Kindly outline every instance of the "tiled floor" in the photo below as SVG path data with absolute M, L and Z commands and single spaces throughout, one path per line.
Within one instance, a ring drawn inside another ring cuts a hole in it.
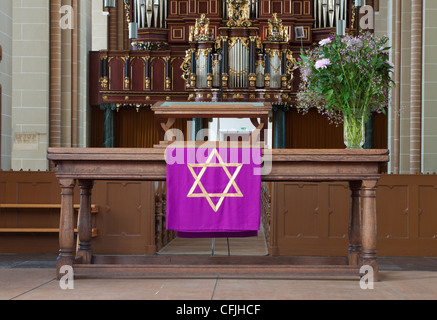
M 155 300 L 295 300 L 317 300 L 321 299 L 338 300 L 346 299 L 351 300 L 374 300 L 437 299 L 437 258 L 380 258 L 380 281 L 374 284 L 374 289 L 361 289 L 359 280 L 317 279 L 183 279 L 74 279 L 74 289 L 62 289 L 59 282 L 55 278 L 55 255 L 0 255 L 0 299 L 29 300 L 47 299 L 52 300 Z

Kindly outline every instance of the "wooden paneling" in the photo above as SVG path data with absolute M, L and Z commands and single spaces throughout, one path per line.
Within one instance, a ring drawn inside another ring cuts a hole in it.
M 186 91 L 186 87 L 184 82 L 179 81 L 177 80 L 181 79 L 183 73 L 180 67 L 183 61 L 183 59 L 181 58 L 177 58 L 172 61 L 172 78 L 172 91 Z
M 338 124 L 331 123 L 327 116 L 318 112 L 316 109 L 310 109 L 308 113 L 304 114 L 300 112 L 297 109 L 293 108 L 286 113 L 286 147 L 291 148 L 308 149 L 315 148 L 328 149 L 345 148 L 342 123 Z M 373 147 L 376 149 L 386 149 L 388 140 L 387 115 L 375 113 L 373 118 L 374 136 Z
M 154 242 L 154 195 L 153 182 L 134 182 L 112 181 L 105 182 L 97 181 L 93 189 L 92 201 L 96 203 L 101 203 L 101 211 L 97 218 L 96 223 L 99 229 L 99 235 L 92 243 L 94 253 L 117 254 L 153 254 L 156 252 Z
M 130 72 L 132 81 L 131 84 L 131 89 L 134 91 L 141 91 L 145 90 L 145 84 L 146 64 L 145 60 L 144 60 L 139 57 L 135 57 L 137 58 L 132 58 L 130 64 Z
M 379 246 L 382 254 L 387 255 L 414 256 L 437 256 L 437 175 L 391 175 L 389 176 L 384 176 L 383 182 L 387 189 L 385 195 L 378 192 L 377 196 L 379 201 L 384 207 L 379 212 L 378 218 L 382 219 L 383 215 L 387 216 L 380 225 L 379 230 Z M 385 204 L 388 200 L 392 206 Z
M 302 255 L 343 256 L 348 252 L 348 236 L 349 206 L 345 206 L 350 196 L 348 184 L 342 183 L 277 183 L 271 196 L 273 210 L 276 210 L 276 218 L 269 230 L 277 230 L 271 238 L 271 253 L 278 255 Z M 383 175 L 378 183 L 377 192 L 378 246 L 378 256 L 437 256 L 437 175 Z
M 165 62 L 164 60 L 160 58 L 155 58 L 151 63 L 152 85 L 152 91 L 164 91 L 165 87 L 165 77 L 166 71 L 165 66 Z
M 116 58 L 111 59 L 109 63 L 109 88 L 110 90 L 119 91 L 123 90 L 123 83 L 125 72 L 125 63 L 120 57 L 116 57 Z
M 347 234 L 347 227 L 349 211 L 344 204 L 349 202 L 348 185 L 343 183 L 286 183 L 278 183 L 277 188 L 278 193 L 274 207 L 277 211 L 276 221 L 277 239 L 277 248 L 272 251 L 273 255 L 346 255 L 348 243 Z
M 92 196 L 92 204 L 98 204 L 100 211 L 95 217 L 95 221 L 98 232 L 98 237 L 92 239 L 92 245 L 95 253 L 117 254 L 152 254 L 156 253 L 154 235 L 154 215 L 155 211 L 154 190 L 154 182 L 146 182 L 100 181 L 95 183 Z M 53 172 L 28 172 L 0 171 L 0 200 L 2 204 L 23 204 L 34 203 L 49 204 L 60 204 L 60 189 L 58 180 Z M 59 237 L 57 233 L 0 233 L 0 253 L 57 253 L 59 249 Z M 60 209 L 10 209 L 0 208 L 0 228 L 58 228 L 60 219 Z M 79 189 L 76 185 L 74 203 L 79 205 Z

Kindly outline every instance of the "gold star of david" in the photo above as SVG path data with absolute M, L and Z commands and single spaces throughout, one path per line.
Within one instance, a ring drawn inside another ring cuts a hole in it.
M 230 164 L 224 163 L 217 150 L 218 149 L 214 149 L 208 157 L 206 162 L 202 164 L 189 164 L 187 165 L 192 175 L 195 180 L 187 196 L 189 198 L 198 198 L 202 197 L 206 198 L 212 209 L 216 212 L 218 211 L 225 197 L 243 197 L 243 195 L 235 181 L 235 180 L 243 165 L 244 164 Z M 226 187 L 223 193 L 207 193 L 201 181 L 201 179 L 205 172 L 208 167 L 222 167 L 229 179 L 229 182 Z M 228 167 L 237 167 L 233 175 L 230 174 Z M 213 197 L 218 197 L 220 198 L 216 206 L 211 199 Z M 197 168 L 199 167 L 203 168 L 198 175 L 195 173 L 193 168 Z M 219 162 L 220 163 L 210 163 L 215 154 Z M 194 193 L 194 191 L 197 186 L 199 186 L 202 192 L 203 193 Z M 227 193 L 232 185 L 237 193 Z

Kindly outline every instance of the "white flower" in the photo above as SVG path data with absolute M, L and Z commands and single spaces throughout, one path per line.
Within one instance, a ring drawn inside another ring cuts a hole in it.
M 323 45 L 329 44 L 333 41 L 332 40 L 331 38 L 328 38 L 321 40 L 319 43 L 320 46 L 325 46 Z
M 386 59 L 386 63 L 393 68 L 396 66 L 391 62 L 392 61 L 387 60 Z
M 316 61 L 315 66 L 316 69 L 326 69 L 327 67 L 327 66 L 331 65 L 331 64 L 330 60 L 326 58 L 327 59 L 323 59 Z

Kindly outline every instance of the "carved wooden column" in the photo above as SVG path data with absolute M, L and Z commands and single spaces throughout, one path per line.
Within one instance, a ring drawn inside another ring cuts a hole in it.
M 79 246 L 77 256 L 82 257 L 82 263 L 86 264 L 90 264 L 92 256 L 91 243 L 92 234 L 91 219 L 91 193 L 93 186 L 93 180 L 79 180 L 80 194 L 80 207 L 78 221 L 78 228 Z
M 374 281 L 378 281 L 378 266 L 376 261 L 377 235 L 376 206 L 376 188 L 377 180 L 364 180 L 361 187 L 362 224 L 361 230 L 362 244 L 362 264 L 373 267 L 374 277 Z
M 349 265 L 359 265 L 361 252 L 361 226 L 360 197 L 360 193 L 361 181 L 350 181 L 349 185 L 351 192 L 350 216 L 348 232 L 349 234 L 349 248 L 348 255 Z
M 60 179 L 61 195 L 61 207 L 59 231 L 59 255 L 57 259 L 57 276 L 59 280 L 63 276 L 60 273 L 60 268 L 65 265 L 73 266 L 74 254 L 74 214 L 73 199 L 75 183 L 75 179 Z

